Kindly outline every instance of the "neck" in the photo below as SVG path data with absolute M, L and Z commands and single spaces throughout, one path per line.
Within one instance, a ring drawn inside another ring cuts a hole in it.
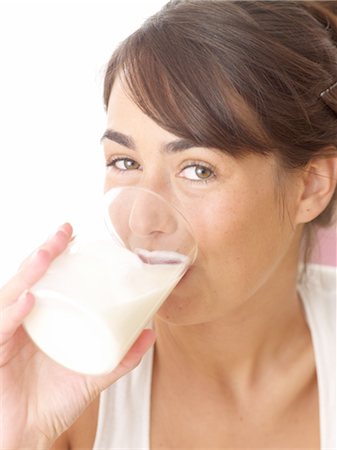
M 156 362 L 171 378 L 176 373 L 184 374 L 188 377 L 196 374 L 206 380 L 216 380 L 229 386 L 244 385 L 251 386 L 261 373 L 266 372 L 266 368 L 275 363 L 285 366 L 295 360 L 301 349 L 307 344 L 308 334 L 301 301 L 297 293 L 298 258 L 294 258 L 290 265 L 288 260 L 278 268 L 261 289 L 248 299 L 230 315 L 211 322 L 192 325 L 176 325 L 155 317 L 155 327 L 157 335 L 156 352 Z

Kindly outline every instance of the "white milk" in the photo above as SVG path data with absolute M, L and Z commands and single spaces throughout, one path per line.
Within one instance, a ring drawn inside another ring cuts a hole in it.
M 145 264 L 133 253 L 117 246 L 110 241 L 99 241 L 85 245 L 71 244 L 66 251 L 55 260 L 45 275 L 31 290 L 36 299 L 36 305 L 24 322 L 25 329 L 39 348 L 60 364 L 75 371 L 88 374 L 103 374 L 116 367 L 142 330 L 181 278 L 186 268 L 187 259 L 180 258 L 181 263 L 165 264 L 165 252 L 160 252 L 161 264 Z M 167 253 L 167 261 L 172 261 L 172 254 Z M 154 260 L 158 261 L 158 252 L 154 252 Z M 152 254 L 145 251 L 146 258 Z

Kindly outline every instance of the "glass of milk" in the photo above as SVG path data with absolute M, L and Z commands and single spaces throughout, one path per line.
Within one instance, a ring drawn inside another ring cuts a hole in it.
M 190 226 L 181 213 L 155 192 L 139 187 L 117 187 L 104 194 L 102 219 L 106 225 L 106 234 L 89 239 L 76 238 L 60 256 L 55 259 L 44 276 L 30 289 L 36 299 L 36 304 L 24 322 L 25 329 L 37 346 L 50 357 L 61 365 L 77 372 L 94 375 L 107 373 L 117 366 L 139 335 L 194 261 L 198 252 Z

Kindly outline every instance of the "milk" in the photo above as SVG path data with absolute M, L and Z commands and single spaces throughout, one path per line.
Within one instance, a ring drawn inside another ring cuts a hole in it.
M 139 249 L 140 257 L 126 249 L 119 246 L 110 240 L 82 244 L 72 243 L 65 252 L 54 261 L 45 275 L 31 290 L 36 299 L 36 305 L 24 321 L 24 327 L 38 347 L 58 363 L 72 370 L 87 374 L 104 374 L 115 368 L 154 314 L 184 274 L 188 263 L 187 258 L 179 254 L 160 252 L 151 252 Z

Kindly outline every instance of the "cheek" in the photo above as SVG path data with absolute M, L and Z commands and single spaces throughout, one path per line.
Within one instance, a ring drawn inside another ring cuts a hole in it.
M 286 226 L 282 220 L 278 203 L 274 197 L 273 192 L 265 192 L 261 190 L 254 193 L 241 191 L 241 195 L 224 197 L 221 202 L 215 203 L 208 210 L 208 214 L 195 214 L 194 227 L 199 249 L 199 264 L 203 270 L 204 276 L 211 280 L 210 284 L 221 289 L 225 286 L 234 293 L 253 288 L 254 282 L 258 283 L 267 276 L 271 267 L 277 263 L 283 255 L 288 246 L 292 233 L 291 228 Z
M 198 256 L 195 266 L 181 282 L 159 312 L 161 317 L 172 322 L 190 324 L 213 320 L 224 314 L 228 314 L 251 298 L 271 275 L 273 268 L 277 265 L 288 249 L 292 234 L 292 228 L 283 222 L 278 203 L 272 192 L 264 191 L 246 192 L 241 188 L 240 195 L 219 194 L 219 201 L 203 202 L 200 198 L 197 203 L 198 209 L 184 211 L 192 226 L 198 245 Z

